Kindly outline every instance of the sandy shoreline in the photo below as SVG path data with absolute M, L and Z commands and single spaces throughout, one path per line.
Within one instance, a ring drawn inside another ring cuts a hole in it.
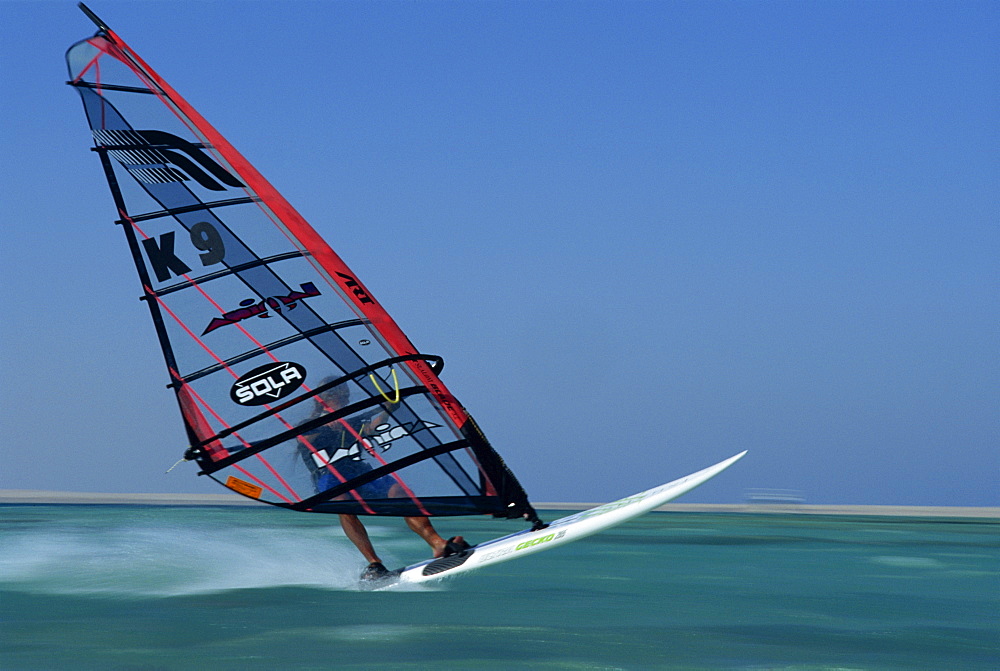
M 696 504 L 674 503 L 658 507 L 657 511 L 672 512 L 765 513 L 864 516 L 889 516 L 1000 519 L 1000 507 L 966 507 L 855 505 L 754 504 Z M 41 505 L 50 504 L 75 505 L 228 506 L 262 505 L 236 494 L 164 494 L 98 493 L 33 490 L 0 490 L 0 505 Z M 534 504 L 538 510 L 582 510 L 597 506 L 600 502 L 552 502 Z

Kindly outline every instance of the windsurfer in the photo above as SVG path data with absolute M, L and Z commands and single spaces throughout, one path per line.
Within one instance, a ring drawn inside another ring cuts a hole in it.
M 367 427 L 378 426 L 388 418 L 388 410 L 377 409 L 369 414 L 336 419 L 303 436 L 299 449 L 304 461 L 311 470 L 318 491 L 325 491 L 341 483 L 374 470 L 362 457 L 362 450 L 372 450 L 370 443 L 361 437 Z M 363 580 L 375 580 L 387 577 L 390 573 L 382 563 L 372 544 L 365 526 L 356 514 L 339 514 L 340 523 L 348 539 L 354 544 L 369 563 L 361 576 Z M 458 553 L 470 547 L 461 535 L 445 540 L 435 529 L 427 516 L 404 517 L 407 526 L 431 546 L 434 557 L 443 557 Z M 387 475 L 362 485 L 350 493 L 338 496 L 335 500 L 344 500 L 353 495 L 360 500 L 399 497 L 407 495 L 399 482 Z M 348 385 L 338 385 L 317 395 L 312 418 L 344 408 L 350 402 Z M 328 465 L 318 463 L 316 456 L 321 451 L 332 456 Z

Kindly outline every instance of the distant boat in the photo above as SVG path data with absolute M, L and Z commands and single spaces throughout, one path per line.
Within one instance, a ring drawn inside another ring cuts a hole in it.
M 804 498 L 801 491 L 786 489 L 750 489 L 745 492 L 744 500 L 749 504 L 776 504 L 795 505 L 804 503 Z

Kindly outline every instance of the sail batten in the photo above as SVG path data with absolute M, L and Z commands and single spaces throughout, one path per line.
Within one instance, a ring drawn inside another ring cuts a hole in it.
M 307 256 L 307 252 L 294 251 L 280 254 L 252 261 L 236 266 L 204 275 L 155 290 L 155 295 L 162 296 L 173 292 L 192 287 L 196 284 L 204 284 L 209 281 L 237 273 L 244 270 L 249 270 L 256 267 L 268 265 L 272 263 Z
M 143 87 L 125 86 L 119 86 L 115 85 L 86 82 L 77 80 L 79 81 L 70 81 L 66 83 L 72 86 L 83 88 L 97 89 L 109 91 L 114 91 L 155 95 L 157 92 L 151 89 Z
M 272 352 L 280 348 L 321 334 L 328 331 L 335 331 L 339 329 L 367 324 L 364 320 L 352 319 L 334 324 L 329 324 L 296 334 L 283 339 L 265 344 L 265 348 Z M 222 363 L 213 365 L 201 370 L 185 375 L 181 382 L 191 382 L 206 375 L 214 373 L 221 369 L 241 362 L 258 354 L 259 350 L 249 350 L 231 357 Z M 396 357 L 401 361 L 415 358 L 434 359 L 441 359 L 432 355 L 407 355 L 403 357 Z M 341 380 L 345 382 L 350 381 L 351 376 L 346 376 Z
M 359 278 L 313 228 L 235 148 L 107 26 L 99 22 L 99 32 L 68 50 L 69 83 L 80 95 L 91 131 L 142 286 L 142 299 L 149 308 L 189 440 L 187 456 L 197 461 L 203 474 L 244 495 L 273 505 L 314 512 L 414 516 L 490 513 L 498 516 L 537 519 L 520 484 L 440 378 L 442 358 L 420 353 Z
M 219 201 L 201 202 L 190 205 L 169 209 L 160 210 L 142 214 L 133 214 L 129 216 L 132 220 L 137 222 L 184 213 L 230 206 L 237 205 L 251 204 L 257 201 L 251 197 L 240 197 Z M 95 146 L 94 150 L 102 150 L 103 148 Z

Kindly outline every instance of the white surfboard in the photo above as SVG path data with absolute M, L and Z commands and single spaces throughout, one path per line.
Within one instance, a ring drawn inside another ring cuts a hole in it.
M 392 584 L 426 582 L 478 569 L 493 564 L 519 558 L 577 540 L 615 526 L 641 515 L 688 492 L 723 471 L 745 455 L 745 451 L 719 463 L 679 479 L 616 501 L 609 503 L 556 520 L 543 529 L 536 531 L 527 530 L 482 543 L 458 554 L 444 558 L 427 560 L 401 569 L 397 573 L 398 577 Z

